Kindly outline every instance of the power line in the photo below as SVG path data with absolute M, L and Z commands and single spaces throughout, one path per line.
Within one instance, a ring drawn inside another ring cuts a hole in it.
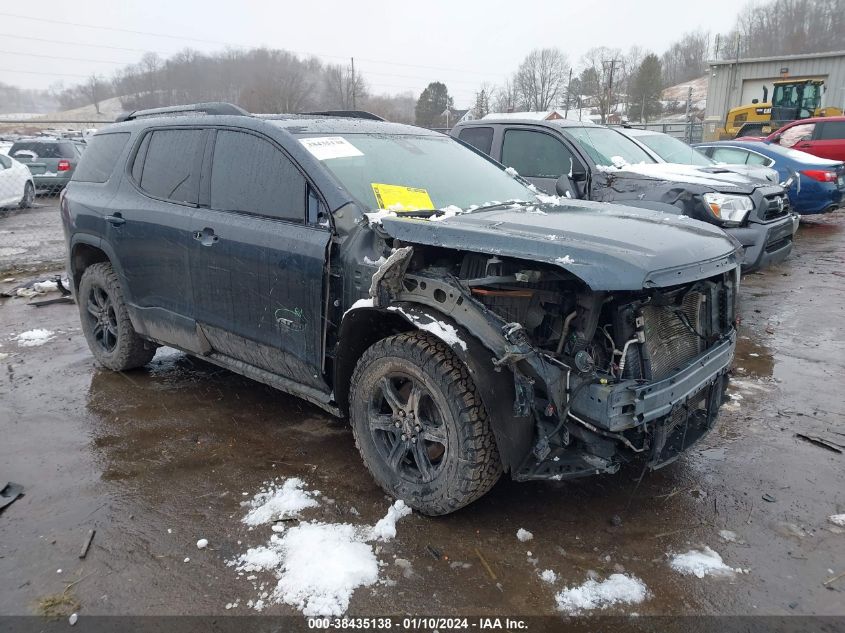
M 13 51 L 0 50 L 0 54 L 6 54 L 27 57 L 76 61 L 95 63 L 101 63 L 117 65 L 130 66 L 137 62 L 71 57 L 64 55 L 48 55 L 44 54 Z M 429 81 L 430 77 L 415 76 L 366 70 L 363 74 L 364 76 L 371 75 L 383 76 L 425 81 Z M 477 82 L 461 81 L 447 81 L 447 83 L 471 86 L 477 86 Z
M 253 45 L 247 45 L 217 40 L 210 40 L 183 36 L 120 28 L 48 19 L 4 12 L 0 12 L 0 16 L 8 17 L 39 22 L 93 29 L 173 39 L 181 41 L 189 41 L 248 49 L 257 48 Z M 360 61 L 397 66 L 412 67 L 433 70 L 469 73 L 477 75 L 494 76 L 499 74 L 465 69 L 449 68 L 411 64 L 382 60 L 359 58 Z M 301 51 L 289 51 L 300 55 L 341 59 L 347 60 L 349 56 L 325 54 Z

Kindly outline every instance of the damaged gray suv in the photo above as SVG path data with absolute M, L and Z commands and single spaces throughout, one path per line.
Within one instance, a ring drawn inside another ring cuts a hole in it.
M 644 209 L 545 196 L 489 158 L 444 135 L 367 116 L 290 115 L 255 116 L 227 103 L 134 112 L 95 136 L 61 201 L 70 273 L 85 335 L 98 362 L 120 372 L 148 364 L 159 345 L 167 345 L 311 401 L 336 416 L 348 416 L 364 462 L 382 489 L 432 516 L 452 512 L 483 496 L 505 471 L 515 480 L 561 479 L 616 471 L 628 461 L 655 469 L 672 461 L 714 427 L 734 352 L 739 256 L 735 243 L 715 226 Z

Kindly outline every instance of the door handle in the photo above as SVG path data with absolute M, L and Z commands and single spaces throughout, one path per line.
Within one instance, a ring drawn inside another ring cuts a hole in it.
M 219 240 L 219 237 L 215 234 L 213 229 L 207 227 L 193 233 L 193 238 L 198 241 L 204 246 L 211 246 Z
M 125 220 L 120 213 L 116 213 L 105 217 L 105 220 L 114 226 L 120 226 L 125 224 Z

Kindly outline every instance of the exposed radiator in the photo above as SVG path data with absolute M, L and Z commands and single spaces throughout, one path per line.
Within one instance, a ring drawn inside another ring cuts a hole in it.
M 650 360 L 652 380 L 659 380 L 673 373 L 704 350 L 704 340 L 689 328 L 702 332 L 702 317 L 706 314 L 704 301 L 705 295 L 698 292 L 689 292 L 683 299 L 679 306 L 645 306 L 642 310 L 644 326 L 646 353 Z

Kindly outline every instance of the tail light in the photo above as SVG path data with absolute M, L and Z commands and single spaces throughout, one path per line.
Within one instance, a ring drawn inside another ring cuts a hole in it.
M 71 169 L 71 165 L 69 161 L 64 159 L 60 160 L 59 160 L 58 164 L 57 171 L 61 172 L 68 171 Z
M 837 180 L 837 176 L 834 171 L 824 170 L 804 170 L 800 173 L 818 182 L 834 182 Z

